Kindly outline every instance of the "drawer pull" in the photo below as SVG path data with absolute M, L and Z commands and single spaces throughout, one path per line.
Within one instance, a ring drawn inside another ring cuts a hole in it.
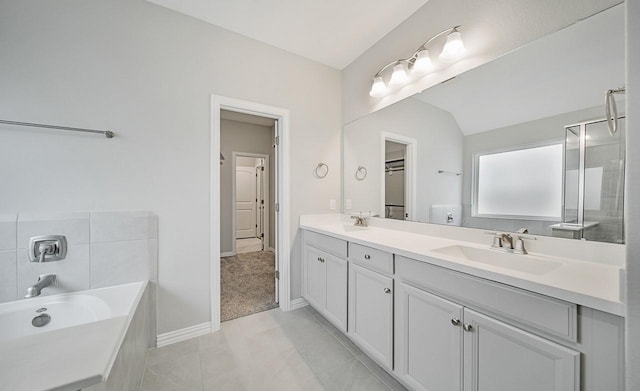
M 391 289 L 389 288 L 384 288 L 384 292 L 388 294 L 391 293 Z
M 473 329 L 472 325 L 468 323 L 465 323 L 463 326 L 464 331 L 469 332 L 471 332 Z
M 461 322 L 460 319 L 454 318 L 451 319 L 451 324 L 454 326 L 460 326 Z
M 370 258 L 371 258 L 369 254 L 365 254 L 364 257 L 366 260 L 370 260 Z

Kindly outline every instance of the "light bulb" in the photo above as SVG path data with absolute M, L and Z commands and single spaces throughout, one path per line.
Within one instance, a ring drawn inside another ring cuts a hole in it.
M 420 74 L 424 74 L 431 70 L 433 65 L 431 59 L 429 55 L 429 50 L 423 49 L 417 53 L 415 61 L 413 65 L 413 72 Z
M 384 96 L 387 92 L 388 90 L 381 76 L 376 76 L 374 79 L 369 95 L 373 97 L 380 97 Z
M 393 72 L 389 84 L 391 86 L 400 86 L 406 83 L 408 79 L 407 73 L 406 72 L 405 65 L 401 63 L 397 63 L 393 68 Z
M 463 53 L 465 49 L 463 42 L 461 38 L 461 33 L 454 29 L 447 37 L 446 42 L 440 55 L 439 59 L 444 62 L 452 62 L 460 58 Z

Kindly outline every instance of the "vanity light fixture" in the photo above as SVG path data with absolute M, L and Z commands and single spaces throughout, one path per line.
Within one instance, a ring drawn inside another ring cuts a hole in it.
M 464 26 L 458 25 L 442 31 L 431 38 L 421 45 L 409 58 L 396 60 L 382 67 L 373 77 L 373 83 L 369 95 L 373 97 L 382 97 L 389 91 L 389 87 L 399 87 L 406 84 L 410 78 L 408 73 L 413 74 L 422 75 L 427 73 L 433 69 L 433 64 L 427 46 L 439 37 L 448 33 L 443 49 L 438 58 L 441 62 L 450 63 L 455 61 L 463 55 L 465 49 L 459 29 Z M 384 82 L 383 73 L 392 66 L 393 69 L 388 85 Z

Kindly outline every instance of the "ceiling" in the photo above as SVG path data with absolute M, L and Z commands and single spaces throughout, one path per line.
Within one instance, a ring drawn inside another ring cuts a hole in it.
M 623 84 L 625 79 L 625 61 L 624 6 L 619 5 L 567 28 L 538 40 L 489 63 L 458 76 L 451 80 L 417 94 L 415 98 L 450 112 L 456 120 L 463 133 L 467 135 L 597 106 L 602 106 L 602 117 L 604 117 L 604 94 L 607 89 L 615 88 Z M 623 97 L 616 97 L 621 103 Z M 625 107 L 619 102 L 618 107 Z
M 312 1 L 288 0 L 147 0 L 153 3 L 199 19 L 340 70 L 348 65 L 425 4 L 429 0 L 334 0 Z

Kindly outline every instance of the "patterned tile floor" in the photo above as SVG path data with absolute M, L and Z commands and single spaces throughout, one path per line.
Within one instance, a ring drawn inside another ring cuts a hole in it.
M 170 390 L 209 391 L 227 390 L 240 391 L 250 390 L 307 391 L 334 390 L 373 391 L 406 390 L 372 361 L 349 340 L 309 306 L 294 311 L 286 312 L 276 309 L 224 322 L 220 331 L 150 351 L 142 386 L 143 391 L 166 391 Z

